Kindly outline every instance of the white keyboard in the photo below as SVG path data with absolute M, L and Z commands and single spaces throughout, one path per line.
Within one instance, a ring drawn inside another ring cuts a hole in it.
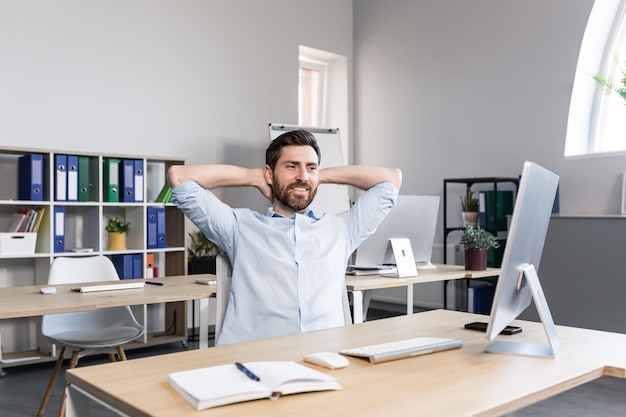
M 338 352 L 344 355 L 368 358 L 372 364 L 426 354 L 449 349 L 460 348 L 463 344 L 462 340 L 446 338 L 426 337 L 420 337 L 409 339 L 396 341 L 342 350 Z
M 85 285 L 80 287 L 76 287 L 71 289 L 72 291 L 81 292 L 92 292 L 107 291 L 128 289 L 132 289 L 143 288 L 145 284 L 144 280 L 139 282 L 117 282 L 109 284 L 93 285 Z

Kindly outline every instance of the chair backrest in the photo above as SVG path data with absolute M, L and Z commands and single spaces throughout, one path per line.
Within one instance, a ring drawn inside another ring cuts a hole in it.
M 113 264 L 109 258 L 104 256 L 91 256 L 87 257 L 56 257 L 50 267 L 48 278 L 48 285 L 55 285 L 82 282 L 113 281 L 120 279 Z
M 217 256 L 216 261 L 216 313 L 215 336 L 215 342 L 217 342 L 221 331 L 230 296 L 232 277 L 232 268 L 228 255 L 222 254 Z M 350 308 L 347 290 L 343 292 L 342 302 L 344 311 L 344 324 L 348 325 L 353 323 Z
M 138 328 L 143 335 L 144 328 L 136 320 L 129 306 L 115 307 L 91 311 L 45 315 L 42 320 L 42 334 L 51 341 L 50 336 L 58 333 L 78 330 L 87 328 L 91 326 L 100 328 L 124 326 Z M 81 282 L 118 281 L 119 277 L 111 260 L 105 256 L 91 256 L 87 257 L 61 257 L 55 258 L 50 267 L 48 278 L 48 285 L 56 285 Z M 57 343 L 55 340 L 50 342 Z

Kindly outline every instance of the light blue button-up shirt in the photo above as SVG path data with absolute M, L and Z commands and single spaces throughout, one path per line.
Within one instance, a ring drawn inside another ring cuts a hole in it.
M 363 240 L 373 233 L 397 200 L 398 190 L 390 183 L 381 183 L 366 191 L 349 210 L 338 214 L 328 213 L 317 219 L 310 210 L 304 215 L 297 214 L 292 218 L 284 218 L 270 208 L 265 216 L 249 209 L 234 209 L 220 201 L 214 194 L 193 181 L 188 181 L 172 189 L 172 200 L 207 237 L 225 250 L 233 267 L 231 293 L 221 333 L 217 344 L 222 345 L 322 329 L 344 325 L 342 299 L 345 288 L 345 268 L 350 256 Z

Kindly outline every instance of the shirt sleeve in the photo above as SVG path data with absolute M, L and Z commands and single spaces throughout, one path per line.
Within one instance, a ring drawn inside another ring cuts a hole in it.
M 390 210 L 396 205 L 399 191 L 393 184 L 387 182 L 376 185 L 367 190 L 356 202 L 347 213 L 349 217 L 348 226 L 350 252 L 354 251 L 365 239 L 375 232 L 380 223 L 382 222 Z
M 190 221 L 204 233 L 208 239 L 215 243 L 223 249 L 229 251 L 232 247 L 234 232 L 236 225 L 234 213 L 232 208 L 218 199 L 211 191 L 204 188 L 193 180 L 189 180 L 172 188 L 172 202 L 188 217 Z

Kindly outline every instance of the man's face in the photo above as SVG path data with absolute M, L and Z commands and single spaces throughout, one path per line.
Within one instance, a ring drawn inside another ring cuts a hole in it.
M 266 179 L 272 187 L 274 198 L 274 209 L 279 213 L 285 215 L 281 210 L 286 212 L 291 217 L 290 211 L 301 213 L 310 205 L 316 194 L 319 181 L 318 158 L 314 149 L 309 146 L 295 146 L 291 145 L 284 147 L 273 172 L 269 167 L 266 167 Z

